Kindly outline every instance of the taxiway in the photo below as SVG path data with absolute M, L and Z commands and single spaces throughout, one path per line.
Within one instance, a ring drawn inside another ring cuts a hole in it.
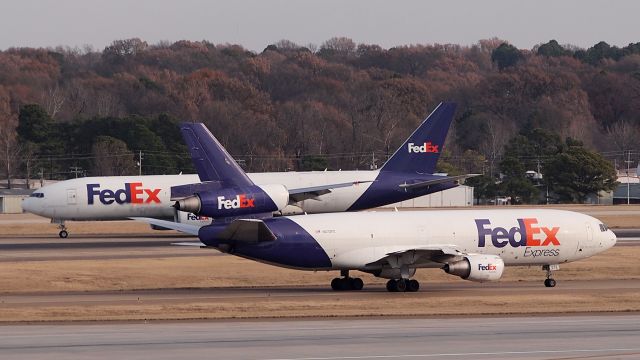
M 111 359 L 115 358 L 138 359 L 186 359 L 197 358 L 275 360 L 400 359 L 558 359 L 595 358 L 637 359 L 640 355 L 640 315 L 588 315 L 584 316 L 483 317 L 471 318 L 409 318 L 275 321 L 171 322 L 53 325 L 14 325 L 0 326 L 0 353 L 3 359 Z

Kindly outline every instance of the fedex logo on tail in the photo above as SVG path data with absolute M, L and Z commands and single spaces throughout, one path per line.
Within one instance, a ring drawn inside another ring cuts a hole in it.
M 422 144 L 420 144 L 408 143 L 408 152 L 411 153 L 438 153 L 439 151 L 439 145 L 433 145 L 430 141 Z
M 492 245 L 497 248 L 501 248 L 507 245 L 514 247 L 519 247 L 524 246 L 528 247 L 545 246 L 559 246 L 560 242 L 557 238 L 559 227 L 548 228 L 548 227 L 537 226 L 538 220 L 535 218 L 525 218 L 523 219 L 517 219 L 518 225 L 509 229 L 498 227 L 492 228 L 491 223 L 489 219 L 475 219 L 478 233 L 478 247 L 485 247 L 487 241 L 487 237 L 490 237 Z
M 218 205 L 218 209 L 228 209 L 251 208 L 255 208 L 255 199 L 247 197 L 245 193 L 241 195 L 237 195 L 234 199 L 228 199 L 224 196 L 217 196 Z
M 89 205 L 93 205 L 96 197 L 101 204 L 108 205 L 113 203 L 124 204 L 130 203 L 135 204 L 142 204 L 161 203 L 159 196 L 161 189 L 153 189 L 143 188 L 142 182 L 136 182 L 134 183 L 125 183 L 123 189 L 114 190 L 108 189 L 100 190 L 100 184 L 87 184 L 87 197 Z

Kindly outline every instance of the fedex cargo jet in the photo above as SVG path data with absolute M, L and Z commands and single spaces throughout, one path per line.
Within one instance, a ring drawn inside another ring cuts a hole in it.
M 379 170 L 365 171 L 328 171 L 255 173 L 243 175 L 268 195 L 277 205 L 270 211 L 277 215 L 354 211 L 380 206 L 413 198 L 458 186 L 458 181 L 469 176 L 447 177 L 433 174 L 455 111 L 455 103 L 442 102 L 421 124 Z M 118 220 L 133 217 L 149 217 L 167 219 L 183 223 L 193 222 L 200 225 L 209 224 L 214 213 L 208 216 L 199 212 L 199 199 L 192 196 L 201 183 L 209 187 L 215 179 L 224 179 L 230 157 L 209 131 L 201 124 L 184 124 L 181 130 L 194 158 L 198 175 L 121 176 L 113 177 L 92 177 L 67 180 L 39 189 L 23 202 L 23 210 L 50 218 L 55 223 L 60 224 L 60 237 L 67 237 L 68 233 L 64 224 L 65 220 Z M 240 207 L 241 198 L 223 197 L 220 207 Z M 176 211 L 176 208 L 192 212 Z M 173 195 L 170 187 L 175 187 Z
M 277 266 L 310 271 L 340 271 L 341 277 L 334 278 L 330 286 L 335 290 L 361 290 L 364 282 L 359 278 L 349 276 L 349 270 L 356 270 L 387 279 L 387 290 L 393 292 L 418 291 L 419 282 L 412 278 L 418 268 L 440 268 L 446 272 L 466 280 L 481 282 L 501 279 L 505 266 L 538 265 L 546 271 L 545 287 L 557 286 L 551 274 L 562 264 L 590 257 L 611 247 L 616 243 L 616 235 L 597 219 L 580 213 L 559 210 L 539 209 L 511 209 L 507 210 L 453 210 L 431 211 L 335 213 L 261 219 L 237 219 L 230 223 L 214 223 L 203 227 L 147 218 L 137 219 L 159 226 L 171 228 L 198 236 L 201 242 L 181 244 L 217 249 L 223 252 Z
M 542 265 L 547 272 L 546 287 L 553 287 L 557 282 L 550 276 L 561 264 L 589 257 L 613 246 L 616 241 L 615 235 L 599 220 L 579 213 L 544 209 L 486 210 L 454 210 L 383 213 L 368 212 L 303 215 L 288 217 L 242 218 L 255 213 L 247 211 L 272 211 L 278 201 L 269 189 L 255 185 L 229 155 L 215 149 L 216 141 L 198 131 L 198 125 L 186 124 L 182 128 L 194 161 L 199 173 L 206 172 L 208 177 L 205 183 L 175 187 L 171 190 L 188 194 L 181 204 L 192 206 L 202 213 L 211 214 L 231 220 L 199 226 L 146 218 L 137 218 L 151 224 L 197 235 L 201 241 L 192 245 L 214 248 L 224 252 L 273 265 L 304 270 L 339 270 L 342 277 L 333 279 L 331 286 L 334 290 L 359 290 L 363 288 L 363 280 L 349 277 L 349 270 L 357 270 L 388 279 L 387 291 L 418 291 L 419 283 L 411 278 L 418 268 L 441 268 L 447 273 L 472 281 L 499 280 L 506 265 Z

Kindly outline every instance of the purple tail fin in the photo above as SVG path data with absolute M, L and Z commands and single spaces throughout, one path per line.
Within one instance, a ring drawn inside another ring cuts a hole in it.
M 381 172 L 397 172 L 427 174 L 431 174 L 435 172 L 436 164 L 442 152 L 446 137 L 457 106 L 455 102 L 442 102 L 436 108 L 395 152 L 381 168 Z
M 209 181 L 213 181 L 220 182 L 223 187 L 234 187 L 251 186 L 253 183 L 237 163 L 211 133 L 203 123 L 183 123 L 180 128 L 184 139 L 190 152 L 195 167 L 202 182 Z

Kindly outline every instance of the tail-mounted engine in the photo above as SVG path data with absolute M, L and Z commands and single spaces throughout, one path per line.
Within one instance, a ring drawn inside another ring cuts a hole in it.
M 494 281 L 501 278 L 504 268 L 504 262 L 499 256 L 493 255 L 469 255 L 462 260 L 444 265 L 443 269 L 446 273 L 458 276 L 466 280 L 482 282 L 485 281 Z
M 182 197 L 175 202 L 173 206 L 178 210 L 192 213 L 198 215 L 216 218 L 227 217 L 261 213 L 268 213 L 281 210 L 289 203 L 289 194 L 286 188 L 280 184 L 274 184 L 270 185 L 255 185 L 244 187 L 239 187 L 208 189 L 200 187 L 199 191 L 194 192 L 189 196 Z M 180 189 L 173 190 L 180 187 L 172 187 L 172 199 L 175 193 L 179 193 Z M 191 185 L 185 185 L 186 188 Z

